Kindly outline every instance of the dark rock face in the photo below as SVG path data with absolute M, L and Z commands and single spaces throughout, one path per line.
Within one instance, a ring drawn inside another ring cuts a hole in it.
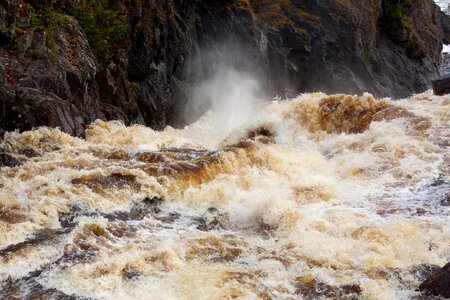
M 446 298 L 450 298 L 450 262 L 441 269 L 440 269 L 435 272 L 420 285 L 419 289 L 424 292 L 436 296 L 442 296 Z
M 206 20 L 202 18 L 204 41 L 211 43 L 215 36 L 220 36 L 246 44 L 246 49 L 250 49 L 249 56 L 256 57 L 263 70 L 270 89 L 277 92 L 287 88 L 293 94 L 306 91 L 322 91 L 330 93 L 360 93 L 368 91 L 380 96 L 402 97 L 429 88 L 431 79 L 437 75 L 437 68 L 443 39 L 448 38 L 442 28 L 442 24 L 448 24 L 448 17 L 444 16 L 431 1 L 424 1 L 419 9 L 416 4 L 411 4 L 407 1 L 402 1 L 401 16 L 390 16 L 392 8 L 399 1 L 329 1 L 249 1 L 248 5 L 239 7 L 230 1 L 228 5 L 235 8 L 223 13 L 224 1 L 216 1 L 205 8 Z
M 2 69 L 0 66 L 0 141 L 1 141 L 4 135 L 5 123 L 5 101 L 4 82 Z
M 81 111 L 73 104 L 51 93 L 46 93 L 39 89 L 20 87 L 17 88 L 15 97 L 11 103 L 7 103 L 6 115 L 19 116 L 14 119 L 9 119 L 10 123 L 8 125 L 16 128 L 20 128 L 24 130 L 30 130 L 34 127 L 42 126 L 59 127 L 64 131 L 76 135 L 82 135 L 84 128 L 84 120 Z
M 192 0 L 184 1 L 170 1 L 145 1 L 134 8 L 130 26 L 131 30 L 130 36 L 131 46 L 128 52 L 128 71 L 129 81 L 136 85 L 134 92 L 136 101 L 143 120 L 146 124 L 158 129 L 167 124 L 171 109 L 177 105 L 188 96 L 189 87 L 190 83 L 186 69 L 190 61 L 199 51 L 198 39 L 196 29 L 198 15 L 197 10 L 197 1 Z
M 16 11 L 19 0 L 0 0 L 0 45 L 7 42 L 11 40 L 13 36 L 15 28 L 16 15 Z
M 416 2 L 408 0 L 339 0 L 310 1 L 196 0 L 137 1 L 109 0 L 110 8 L 127 12 L 128 29 L 123 39 L 106 54 L 97 53 L 77 20 L 73 17 L 77 1 L 36 1 L 0 0 L 0 76 L 1 104 L 6 104 L 5 125 L 1 126 L 2 120 L 0 112 L 0 128 L 26 130 L 42 125 L 57 126 L 71 134 L 82 135 L 84 127 L 95 119 L 119 119 L 127 123 L 140 123 L 161 130 L 166 124 L 183 125 L 197 116 L 186 117 L 184 109 L 196 83 L 208 78 L 217 66 L 223 64 L 254 75 L 264 84 L 262 93 L 270 97 L 276 95 L 294 95 L 300 92 L 321 91 L 329 93 L 362 93 L 367 91 L 379 96 L 403 97 L 427 89 L 438 74 L 442 42 L 450 42 L 450 19 L 430 0 Z M 36 24 L 35 16 L 47 19 L 40 25 Z M 45 8 L 53 14 L 50 19 L 43 12 Z

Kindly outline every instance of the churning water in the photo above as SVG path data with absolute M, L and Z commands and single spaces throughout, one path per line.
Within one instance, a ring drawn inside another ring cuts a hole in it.
M 127 127 L 117 122 L 96 121 L 86 130 L 86 139 L 72 137 L 56 129 L 43 128 L 23 133 L 8 133 L 2 147 L 21 162 L 21 166 L 0 168 L 0 288 L 2 297 L 9 299 L 33 298 L 52 299 L 70 297 L 84 299 L 300 299 L 332 298 L 337 299 L 421 299 L 416 289 L 433 267 L 442 266 L 450 260 L 450 96 L 437 97 L 428 92 L 402 101 L 377 100 L 368 94 L 360 97 L 342 95 L 304 94 L 293 100 L 267 104 L 246 123 L 221 140 L 216 132 L 213 112 L 181 131 L 169 127 L 160 133 L 139 125 Z
M 443 11 L 447 11 L 449 7 L 450 3 L 450 0 L 435 0 L 435 3 L 440 6 Z

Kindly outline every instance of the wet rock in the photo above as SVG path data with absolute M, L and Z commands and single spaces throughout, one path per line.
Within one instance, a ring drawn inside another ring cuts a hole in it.
M 82 112 L 73 104 L 51 93 L 47 93 L 35 88 L 17 88 L 16 95 L 12 103 L 8 103 L 6 111 L 6 124 L 8 129 L 19 128 L 23 130 L 30 130 L 35 127 L 42 126 L 58 127 L 65 132 L 75 135 L 81 135 L 84 131 L 85 125 Z
M 450 262 L 443 267 L 443 268 L 438 270 L 434 272 L 420 285 L 419 290 L 427 294 L 437 296 L 441 296 L 446 298 L 450 298 Z
M 23 155 L 29 158 L 37 157 L 40 156 L 40 153 L 35 150 L 35 149 L 27 147 L 19 150 L 19 154 Z
M 449 94 L 450 92 L 450 75 L 448 76 L 446 76 L 433 81 L 433 91 L 435 95 L 440 95 Z
M 8 154 L 4 153 L 0 153 L 0 167 L 5 167 L 3 166 L 10 167 L 15 167 L 21 165 L 21 163 L 14 157 Z
M 437 272 L 441 269 L 439 266 L 431 264 L 420 264 L 422 265 L 415 266 L 411 269 L 411 273 L 416 277 L 422 280 L 423 280 L 430 277 L 433 274 Z

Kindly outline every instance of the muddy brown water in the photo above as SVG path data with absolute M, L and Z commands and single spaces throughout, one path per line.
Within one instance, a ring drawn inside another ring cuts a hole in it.
M 418 293 L 418 287 L 428 275 L 450 261 L 450 150 L 450 96 L 436 97 L 428 92 L 405 100 L 375 99 L 368 94 L 360 97 L 344 95 L 305 94 L 289 101 L 268 103 L 244 125 L 224 135 L 212 114 L 206 115 L 196 123 L 179 131 L 169 127 L 160 132 L 138 125 L 127 127 L 120 123 L 96 121 L 86 130 L 86 139 L 71 137 L 56 129 L 42 128 L 22 133 L 7 133 L 2 149 L 2 165 L 0 169 L 0 294 L 3 299 L 373 299 L 434 299 Z

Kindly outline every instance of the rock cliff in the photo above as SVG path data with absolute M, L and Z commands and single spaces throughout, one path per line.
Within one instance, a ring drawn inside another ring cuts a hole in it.
M 159 129 L 167 125 L 181 125 L 190 120 L 183 117 L 183 110 L 195 84 L 211 74 L 212 66 L 223 63 L 253 74 L 263 82 L 264 92 L 270 96 L 312 91 L 355 93 L 370 92 L 378 96 L 403 97 L 429 88 L 431 80 L 438 76 L 440 54 L 443 42 L 450 43 L 450 19 L 430 0 L 302 0 L 168 0 L 164 1 L 118 0 L 47 0 L 43 1 L 21 0 L 0 0 L 0 108 L 5 107 L 4 115 L 0 114 L 0 128 L 26 130 L 39 126 L 58 126 L 68 133 L 82 135 L 85 126 L 95 119 L 119 119 L 127 123 L 140 123 Z

